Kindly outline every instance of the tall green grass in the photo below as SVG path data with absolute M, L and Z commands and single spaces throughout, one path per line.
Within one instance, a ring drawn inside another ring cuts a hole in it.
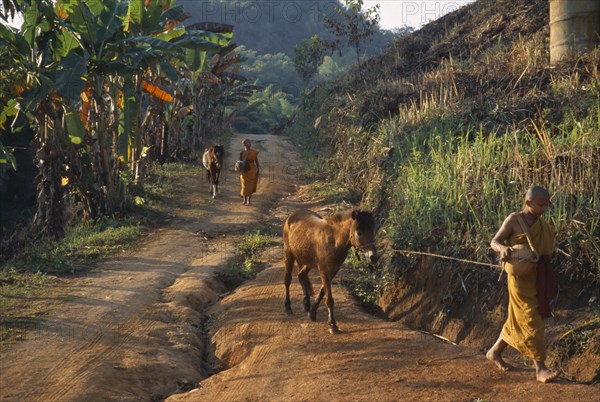
M 427 131 L 421 130 L 405 131 L 402 117 L 382 123 L 379 132 L 379 137 L 388 137 L 395 132 L 395 158 L 394 187 L 389 195 L 393 200 L 386 231 L 394 248 L 428 249 L 441 254 L 468 257 L 493 263 L 488 245 L 495 232 L 509 213 L 523 208 L 525 191 L 532 184 L 544 185 L 552 193 L 551 206 L 546 217 L 558 231 L 559 262 L 562 269 L 571 270 L 578 268 L 577 275 L 600 282 L 600 194 L 600 102 L 594 113 L 582 120 L 570 118 L 558 126 L 539 126 L 532 124 L 532 130 L 514 129 L 489 134 L 482 129 L 472 132 L 448 132 L 443 135 L 437 130 Z

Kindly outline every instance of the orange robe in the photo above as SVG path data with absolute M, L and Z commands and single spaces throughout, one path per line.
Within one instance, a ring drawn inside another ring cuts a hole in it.
M 260 152 L 252 148 L 246 151 L 242 151 L 240 154 L 240 160 L 246 160 L 249 168 L 246 172 L 240 173 L 241 191 L 241 195 L 246 197 L 250 196 L 257 191 L 258 175 L 258 171 L 256 163 L 257 157 Z
M 545 360 L 546 354 L 544 342 L 544 322 L 538 310 L 537 288 L 536 284 L 537 274 L 536 270 L 532 270 L 528 275 L 518 276 L 508 275 L 508 291 L 509 295 L 508 308 L 508 316 L 501 333 L 501 337 L 504 341 L 527 357 L 539 361 Z M 554 246 L 554 233 L 548 223 L 540 217 L 529 229 L 530 238 L 535 249 L 539 256 L 551 256 Z M 510 245 L 528 242 L 523 233 L 508 240 Z

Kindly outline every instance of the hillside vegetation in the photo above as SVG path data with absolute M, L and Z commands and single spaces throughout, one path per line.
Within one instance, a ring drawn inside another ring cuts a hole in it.
M 498 283 L 499 269 L 406 253 L 401 250 L 429 253 L 483 263 L 497 264 L 488 244 L 506 215 L 522 208 L 525 191 L 533 182 L 546 186 L 553 195 L 547 217 L 558 230 L 559 239 L 554 261 L 561 289 L 557 301 L 557 317 L 554 342 L 572 323 L 568 312 L 582 311 L 582 321 L 600 313 L 597 294 L 600 288 L 600 147 L 600 49 L 556 66 L 549 66 L 549 13 L 547 0 L 478 1 L 425 26 L 415 33 L 396 38 L 382 54 L 364 63 L 370 75 L 362 82 L 354 71 L 332 84 L 317 87 L 306 97 L 292 135 L 304 139 L 306 153 L 320 158 L 311 172 L 321 178 L 336 182 L 332 187 L 349 189 L 341 198 L 374 210 L 380 224 L 379 241 L 387 251 L 383 269 L 375 274 L 356 263 L 349 284 L 366 304 L 377 305 L 393 319 L 401 319 L 411 326 L 444 335 L 453 340 L 479 347 L 490 346 L 502 325 L 506 303 L 505 279 Z M 596 356 L 590 373 L 579 378 L 597 378 L 599 340 L 597 331 L 578 339 L 580 350 Z M 559 364 L 565 356 L 557 352 L 553 363 Z
M 236 29 L 233 39 L 237 44 L 256 51 L 260 54 L 270 54 L 274 55 L 281 53 L 291 57 L 293 53 L 293 48 L 299 43 L 316 35 L 324 39 L 331 40 L 332 36 L 326 28 L 323 22 L 323 15 L 334 19 L 338 15 L 335 7 L 341 7 L 344 1 L 332 0 L 328 1 L 318 0 L 286 1 L 282 2 L 267 0 L 243 0 L 234 2 L 230 0 L 178 0 L 177 4 L 183 5 L 185 9 L 191 16 L 189 23 L 208 21 L 234 25 Z M 387 43 L 390 32 L 378 31 L 368 51 L 368 55 L 380 49 Z
M 332 42 L 335 38 L 324 22 L 324 16 L 336 20 L 341 18 L 335 8 L 343 8 L 343 1 L 335 0 L 328 1 L 314 0 L 275 2 L 267 0 L 251 1 L 210 0 L 201 1 L 181 0 L 176 3 L 183 6 L 190 17 L 186 23 L 191 23 L 208 21 L 230 24 L 235 27 L 233 41 L 240 46 L 237 52 L 241 57 L 239 72 L 257 87 L 247 105 L 236 105 L 231 116 L 231 126 L 239 132 L 252 133 L 276 132 L 294 115 L 293 110 L 297 105 L 300 94 L 310 83 L 300 77 L 294 64 L 295 47 L 316 38 L 320 41 Z M 335 53 L 332 49 L 322 49 L 319 72 L 311 81 L 324 81 L 356 62 L 356 50 L 344 43 Z M 368 40 L 368 45 L 361 48 L 361 57 L 372 56 L 380 52 L 394 35 L 390 32 L 377 28 Z

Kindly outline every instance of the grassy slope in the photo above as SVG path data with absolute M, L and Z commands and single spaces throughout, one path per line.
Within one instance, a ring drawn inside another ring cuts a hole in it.
M 304 103 L 304 115 L 295 128 L 295 136 L 311 133 L 307 141 L 316 151 L 327 147 L 323 171 L 340 185 L 351 189 L 350 194 L 375 211 L 381 224 L 381 240 L 388 250 L 384 269 L 377 276 L 356 274 L 352 285 L 363 300 L 378 302 L 390 315 L 417 327 L 445 334 L 479 347 L 483 346 L 481 335 L 497 334 L 502 321 L 505 293 L 496 281 L 498 274 L 467 264 L 449 264 L 437 259 L 424 260 L 395 253 L 391 249 L 410 249 L 490 263 L 496 262 L 487 244 L 505 216 L 521 208 L 525 189 L 534 182 L 547 186 L 554 195 L 548 217 L 559 231 L 559 251 L 554 258 L 561 285 L 559 309 L 584 309 L 587 315 L 599 314 L 599 307 L 589 300 L 598 293 L 600 281 L 600 179 L 597 173 L 600 169 L 600 53 L 599 49 L 555 67 L 548 66 L 548 3 L 544 1 L 518 1 L 477 2 L 428 25 L 411 36 L 399 38 L 380 56 L 365 62 L 369 82 L 361 82 L 354 72 L 331 86 L 317 88 Z M 583 347 L 598 348 L 600 338 L 591 336 Z

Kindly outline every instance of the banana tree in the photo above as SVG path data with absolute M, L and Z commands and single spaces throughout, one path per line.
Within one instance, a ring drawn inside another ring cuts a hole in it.
M 193 152 L 198 153 L 202 150 L 202 144 L 207 135 L 206 117 L 212 97 L 221 85 L 221 80 L 218 75 L 213 73 L 213 68 L 223 66 L 217 62 L 230 53 L 236 46 L 231 41 L 233 34 L 233 26 L 213 23 L 200 23 L 186 27 L 186 35 L 175 42 L 187 48 L 185 63 L 188 74 L 186 82 L 189 86 L 189 92 L 191 96 L 191 110 L 194 117 L 192 133 L 193 143 Z M 219 74 L 223 71 L 214 71 Z M 239 61 L 238 57 L 235 62 Z
M 125 191 L 119 176 L 118 164 L 114 163 L 112 148 L 115 125 L 110 123 L 114 120 L 114 100 L 112 96 L 118 74 L 128 68 L 119 59 L 120 50 L 118 37 L 122 31 L 123 21 L 128 9 L 128 2 L 116 0 L 110 1 L 88 0 L 59 0 L 56 7 L 64 22 L 63 26 L 77 46 L 66 57 L 70 66 L 76 66 L 71 76 L 66 76 L 64 82 L 60 82 L 61 94 L 75 106 L 82 99 L 86 105 L 85 127 L 79 118 L 79 113 L 68 113 L 67 126 L 70 133 L 81 132 L 87 138 L 86 149 L 89 154 L 92 177 L 82 192 L 88 199 L 89 211 L 93 218 L 100 213 L 111 214 L 121 211 L 125 204 Z
M 219 124 L 223 125 L 230 122 L 240 105 L 248 103 L 250 98 L 257 91 L 263 89 L 259 86 L 248 82 L 246 78 L 235 73 L 226 73 L 224 74 L 230 82 L 228 90 L 224 92 L 220 99 L 221 110 L 219 118 L 220 120 Z M 229 115 L 225 117 L 225 115 L 229 109 Z
M 152 146 L 163 161 L 166 156 L 169 132 L 179 136 L 175 129 L 180 111 L 187 104 L 182 100 L 188 90 L 193 94 L 195 109 L 195 127 L 192 145 L 192 149 L 196 152 L 200 151 L 206 111 L 208 86 L 220 84 L 220 80 L 207 70 L 210 65 L 208 57 L 224 52 L 229 52 L 234 46 L 228 47 L 233 31 L 233 27 L 225 24 L 204 23 L 182 28 L 177 26 L 189 16 L 179 7 L 166 8 L 173 3 L 157 0 L 142 2 L 132 2 L 128 29 L 142 36 L 134 40 L 138 44 L 148 44 L 155 46 L 160 42 L 162 50 L 170 54 L 169 58 L 164 59 L 153 68 L 147 68 L 135 78 L 142 84 L 146 99 L 142 102 L 140 97 L 128 97 L 132 101 L 131 106 L 139 108 L 141 112 L 136 114 L 130 144 L 130 153 L 134 183 L 141 181 L 138 153 Z M 179 76 L 178 71 L 188 71 L 187 78 Z M 171 88 L 167 97 L 163 96 L 166 86 Z M 186 86 L 192 82 L 204 84 L 200 88 L 196 85 Z M 122 151 L 126 142 L 124 138 L 120 139 Z M 179 49 L 185 49 L 184 53 L 179 53 Z
M 101 184 L 100 193 L 102 200 L 101 210 L 106 213 L 117 212 L 123 208 L 125 191 L 120 176 L 122 164 L 117 161 L 131 162 L 136 184 L 141 182 L 141 175 L 137 165 L 142 160 L 144 147 L 141 128 L 143 76 L 161 66 L 171 74 L 167 60 L 173 55 L 184 55 L 184 49 L 168 41 L 173 38 L 181 35 L 183 31 L 167 24 L 183 15 L 183 8 L 169 8 L 170 1 L 163 0 L 112 0 L 108 1 L 92 0 L 60 0 L 57 5 L 66 15 L 80 46 L 79 60 L 85 61 L 87 75 L 86 86 L 89 90 L 86 122 L 93 137 L 93 162 Z
M 10 76 L 13 96 L 2 108 L 0 120 L 0 128 L 3 128 L 9 116 L 12 120 L 12 130 L 17 131 L 26 124 L 30 124 L 35 131 L 36 159 L 38 167 L 36 211 L 33 222 L 33 231 L 40 235 L 47 234 L 55 236 L 62 236 L 63 193 L 62 183 L 65 151 L 71 144 L 62 126 L 62 118 L 64 114 L 64 106 L 58 93 L 57 82 L 61 80 L 65 71 L 61 58 L 70 49 L 58 26 L 53 3 L 49 0 L 40 0 L 30 2 L 13 2 L 22 12 L 24 23 L 19 31 L 0 24 L 0 54 L 2 75 Z
M 149 47 L 162 53 L 158 61 L 133 57 L 130 64 L 142 67 L 129 77 L 132 84 L 124 88 L 124 104 L 119 133 L 119 154 L 121 159 L 131 162 L 131 171 L 134 184 L 141 185 L 143 178 L 143 165 L 148 148 L 153 148 L 163 161 L 167 154 L 167 142 L 170 125 L 165 124 L 179 107 L 176 83 L 180 78 L 176 69 L 185 55 L 185 47 L 207 46 L 199 43 L 195 38 L 191 38 L 179 24 L 190 16 L 179 6 L 175 6 L 174 1 L 162 0 L 133 0 L 130 4 L 125 30 L 132 37 L 127 40 L 139 56 L 141 49 Z M 210 48 L 217 48 L 212 43 Z

